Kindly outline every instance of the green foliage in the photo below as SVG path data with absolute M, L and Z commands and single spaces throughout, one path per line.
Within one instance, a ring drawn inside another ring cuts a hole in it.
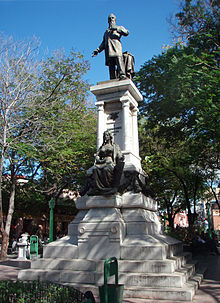
M 187 39 L 192 36 L 199 33 L 203 33 L 211 31 L 216 31 L 219 27 L 219 5 L 218 1 L 214 0 L 183 0 L 182 3 L 180 12 L 176 14 L 176 23 L 175 30 L 177 34 Z
M 0 165 L 0 212 L 3 217 L 2 188 L 4 192 L 4 199 L 8 197 L 8 201 L 4 201 L 4 211 L 8 214 L 5 226 L 1 217 L 1 231 L 6 239 L 9 235 L 11 222 L 14 210 L 14 203 L 16 195 L 17 180 L 19 175 L 25 175 L 29 181 L 29 188 L 39 192 L 44 195 L 44 200 L 40 194 L 30 194 L 37 202 L 44 203 L 52 194 L 58 199 L 63 189 L 76 189 L 78 184 L 82 181 L 86 170 L 92 163 L 92 159 L 95 146 L 96 120 L 94 116 L 94 110 L 87 100 L 89 84 L 84 80 L 84 75 L 90 66 L 80 53 L 70 52 L 68 56 L 61 52 L 57 52 L 51 57 L 40 61 L 38 57 L 39 42 L 35 39 L 28 41 L 15 41 L 10 37 L 0 35 L 1 46 L 0 57 L 1 61 L 0 74 L 0 150 L 1 154 Z M 7 186 L 3 188 L 3 174 L 7 175 L 6 183 L 10 185 L 7 193 Z M 6 253 L 7 240 L 4 245 L 4 253 Z M 24 190 L 20 196 L 28 192 Z
M 151 189 L 155 192 L 159 207 L 159 211 L 167 210 L 167 213 L 170 227 L 174 228 L 174 216 L 182 209 L 187 209 L 193 221 L 194 221 L 195 217 L 191 216 L 191 206 L 195 206 L 196 202 L 201 196 L 202 193 L 206 190 L 204 171 L 199 167 L 197 158 L 191 154 L 192 144 L 187 143 L 183 140 L 176 138 L 173 139 L 162 135 L 159 131 L 159 125 L 153 128 L 150 122 L 144 120 L 140 128 L 140 150 L 143 161 L 144 168 L 150 176 Z
M 166 234 L 174 238 L 175 238 L 183 243 L 188 245 L 192 243 L 192 239 L 193 241 L 196 237 L 196 232 L 197 234 L 198 230 L 190 228 L 183 228 L 179 227 L 175 229 L 167 228 Z
M 4 165 L 4 174 L 12 175 L 13 172 L 17 175 L 26 176 L 29 182 L 24 186 L 19 186 L 16 190 L 16 201 L 15 205 L 17 213 L 21 213 L 23 208 L 24 213 L 38 213 L 47 211 L 47 203 L 50 195 L 54 195 L 58 199 L 63 189 L 66 188 L 76 190 L 85 178 L 86 170 L 92 165 L 93 157 L 96 147 L 96 119 L 93 107 L 87 102 L 88 86 L 83 77 L 88 69 L 88 62 L 84 60 L 81 54 L 71 52 L 68 57 L 64 53 L 58 52 L 52 57 L 45 60 L 41 65 L 41 72 L 38 78 L 37 90 L 33 94 L 31 101 L 18 105 L 18 109 L 13 112 L 13 116 L 20 121 L 7 136 L 8 144 L 7 151 L 4 156 L 9 165 Z M 10 190 L 10 183 L 6 182 L 9 186 L 4 187 L 4 211 L 7 212 L 8 202 Z
M 30 156 L 39 161 L 43 172 L 42 177 L 44 185 L 49 186 L 60 185 L 57 187 L 69 186 L 81 181 L 85 175 L 85 171 L 92 163 L 93 154 L 95 150 L 96 120 L 93 108 L 87 104 L 86 99 L 88 89 L 88 85 L 84 82 L 82 77 L 88 68 L 88 63 L 78 54 L 71 53 L 71 57 L 65 58 L 59 54 L 58 58 L 56 57 L 49 58 L 45 63 L 44 75 L 42 85 L 43 99 L 53 87 L 53 98 L 47 101 L 46 108 L 41 108 L 40 115 L 44 122 L 40 132 L 36 147 Z M 58 86 L 61 80 L 62 84 Z
M 216 180 L 216 175 L 219 168 L 220 134 L 220 127 L 219 80 L 219 20 L 217 16 L 217 4 L 213 0 L 207 8 L 205 0 L 193 1 L 187 0 L 177 16 L 177 32 L 187 38 L 184 43 L 180 42 L 170 47 L 160 55 L 154 57 L 143 65 L 136 76 L 136 84 L 144 96 L 144 101 L 141 105 L 140 135 L 142 156 L 145 160 L 146 169 L 151 173 L 152 185 L 160 201 L 167 200 L 166 207 L 187 207 L 190 224 L 194 221 L 191 211 L 191 205 L 195 208 L 196 202 L 204 193 L 211 178 Z M 172 196 L 177 195 L 173 205 Z M 170 198 L 164 195 L 170 192 Z
M 21 303 L 37 303 L 68 302 L 72 303 L 77 302 L 82 302 L 86 297 L 80 292 L 72 287 L 57 285 L 59 284 L 53 284 L 50 282 L 45 282 L 33 281 L 29 282 L 17 281 L 16 282 L 12 281 L 0 281 L 0 298 L 2 303 L 14 302 Z
M 211 62 L 214 68 L 207 66 L 208 57 L 205 62 L 195 55 L 192 47 L 181 47 L 177 46 L 170 49 L 165 53 L 154 58 L 146 63 L 139 72 L 136 79 L 138 86 L 143 93 L 145 98 L 145 103 L 142 109 L 150 118 L 153 126 L 160 120 L 159 131 L 167 137 L 170 137 L 173 141 L 177 136 L 181 139 L 186 137 L 188 138 L 205 141 L 209 145 L 217 144 L 220 138 L 219 105 L 217 101 L 219 90 L 218 86 L 219 78 L 219 71 L 216 66 L 216 61 Z

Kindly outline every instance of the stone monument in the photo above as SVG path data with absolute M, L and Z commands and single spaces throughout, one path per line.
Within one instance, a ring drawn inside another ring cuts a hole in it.
M 72 285 L 82 291 L 91 290 L 98 294 L 98 286 L 103 284 L 103 265 L 106 258 L 115 256 L 119 261 L 119 282 L 124 285 L 124 297 L 176 300 L 191 300 L 198 285 L 199 277 L 195 276 L 195 264 L 187 265 L 190 254 L 182 252 L 182 243 L 162 233 L 161 226 L 157 214 L 157 205 L 147 183 L 148 177 L 142 169 L 139 153 L 138 128 L 137 120 L 138 108 L 138 102 L 142 101 L 142 96 L 130 78 L 123 79 L 119 78 L 101 82 L 89 89 L 96 97 L 96 103 L 98 114 L 97 143 L 97 152 L 94 164 L 88 171 L 87 183 L 80 198 L 78 198 L 76 206 L 79 211 L 74 220 L 70 223 L 67 236 L 48 244 L 43 250 L 43 258 L 32 262 L 30 269 L 20 271 L 18 277 L 24 280 L 39 279 Z M 190 279 L 193 275 L 194 279 Z

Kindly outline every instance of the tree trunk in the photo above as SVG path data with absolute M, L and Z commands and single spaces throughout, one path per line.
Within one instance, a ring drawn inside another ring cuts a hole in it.
M 174 230 L 174 221 L 173 212 L 173 208 L 171 207 L 167 204 L 167 211 L 168 217 L 169 227 L 172 229 L 170 230 Z
M 174 217 L 171 216 L 169 219 L 169 225 L 172 231 L 173 229 L 174 231 Z
M 216 192 L 211 184 L 210 188 L 215 200 L 215 201 L 218 206 L 220 211 L 220 203 L 219 198 L 216 193 Z
M 189 228 L 191 228 L 192 227 L 194 222 L 193 215 L 191 211 L 191 206 L 189 201 L 187 204 L 188 216 L 187 214 L 188 218 Z
M 2 240 L 1 251 L 0 258 L 2 258 L 2 254 L 5 255 L 5 251 L 4 253 L 5 247 L 5 243 L 7 243 L 8 242 L 7 235 L 5 232 L 4 228 L 3 215 L 3 209 L 2 192 L 2 188 L 3 174 L 3 170 L 4 152 L 4 148 L 2 147 L 1 155 L 0 166 L 0 206 L 1 224 L 1 228 Z M 7 255 L 7 247 L 6 249 L 6 257 Z
M 3 165 L 5 156 L 6 146 L 6 138 L 7 128 L 5 123 L 3 130 L 3 133 L 1 139 L 2 139 L 1 150 L 0 170 L 0 206 L 1 224 L 1 230 L 2 236 L 3 238 L 4 230 L 3 213 L 3 207 L 2 194 L 2 190 L 3 172 Z M 5 119 L 4 120 L 5 122 Z
M 2 232 L 2 242 L 1 253 L 0 258 L 3 259 L 7 258 L 7 253 L 9 242 L 9 238 L 11 226 L 12 219 L 14 211 L 15 192 L 16 181 L 15 178 L 14 173 L 11 177 L 11 184 L 10 195 L 9 204 L 8 213 L 5 225 L 5 227 Z
M 9 241 L 9 236 L 3 229 L 2 234 L 2 238 L 1 253 L 0 258 L 3 260 L 7 258 L 7 253 Z
M 176 213 L 174 213 L 173 204 L 175 200 L 176 196 L 176 193 L 175 193 L 172 199 L 173 200 L 169 200 L 165 198 L 164 199 L 166 205 L 168 217 L 169 226 L 173 232 L 174 228 L 174 221 Z
M 187 214 L 188 218 L 189 228 L 192 228 L 194 223 L 194 220 L 193 215 L 191 211 L 191 206 L 189 197 L 188 193 L 187 188 L 184 182 L 180 177 L 179 179 L 183 187 L 184 194 L 186 203 L 186 205 L 188 212 L 188 216 Z

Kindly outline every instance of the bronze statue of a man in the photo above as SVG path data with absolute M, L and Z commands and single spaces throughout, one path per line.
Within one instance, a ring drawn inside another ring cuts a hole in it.
M 93 57 L 98 55 L 98 53 L 103 52 L 101 51 L 105 50 L 105 64 L 109 67 L 110 79 L 114 79 L 119 78 L 120 80 L 125 79 L 126 79 L 125 67 L 123 59 L 122 48 L 120 40 L 121 36 L 127 36 L 130 32 L 122 26 L 117 26 L 116 23 L 116 18 L 114 14 L 109 14 L 108 19 L 109 26 L 105 33 L 104 32 L 103 40 L 99 47 L 93 52 Z M 117 71 L 116 69 L 117 66 Z

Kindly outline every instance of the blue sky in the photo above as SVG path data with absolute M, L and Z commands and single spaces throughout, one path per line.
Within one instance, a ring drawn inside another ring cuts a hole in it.
M 20 0 L 0 0 L 0 31 L 17 39 L 23 39 L 34 35 L 40 38 L 42 49 L 48 49 L 50 54 L 54 50 L 63 48 L 68 53 L 72 48 L 81 52 L 90 63 L 90 70 L 86 77 L 91 84 L 95 84 L 99 81 L 103 81 L 108 80 L 108 69 L 104 64 L 104 52 L 100 53 L 96 58 L 91 57 L 92 52 L 98 47 L 102 40 L 103 34 L 108 25 L 107 18 L 110 13 L 114 13 L 117 18 L 117 24 L 122 25 L 129 30 L 130 34 L 126 37 L 121 38 L 123 51 L 129 51 L 135 56 L 135 68 L 137 72 L 145 61 L 160 53 L 163 45 L 171 43 L 172 37 L 167 20 L 170 16 L 178 12 L 178 7 L 180 0 L 114 0 L 28 0 L 24 1 Z

